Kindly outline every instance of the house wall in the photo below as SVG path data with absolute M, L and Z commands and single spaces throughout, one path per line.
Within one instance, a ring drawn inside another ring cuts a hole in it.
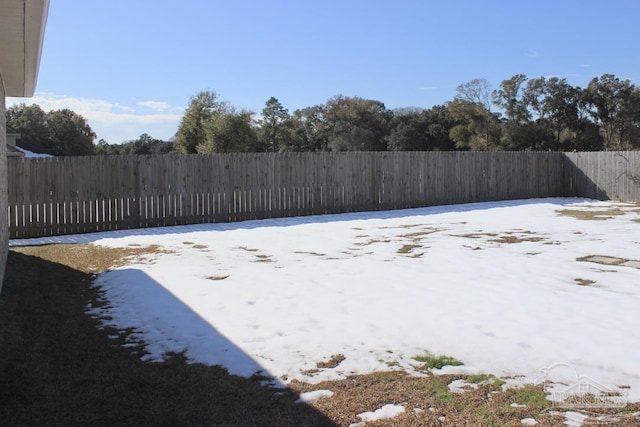
M 8 253 L 8 188 L 7 161 L 6 128 L 5 107 L 5 94 L 4 83 L 0 74 L 0 292 L 2 291 L 2 287 Z

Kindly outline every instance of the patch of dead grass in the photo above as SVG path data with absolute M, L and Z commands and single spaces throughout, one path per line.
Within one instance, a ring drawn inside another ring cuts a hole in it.
M 136 262 L 150 262 L 149 255 L 174 253 L 174 251 L 167 250 L 158 245 L 141 246 L 137 245 L 132 245 L 122 248 L 105 247 L 91 244 L 77 244 L 71 245 L 53 244 L 55 245 L 33 246 L 13 248 L 14 251 L 29 255 L 33 255 L 49 261 L 63 264 L 80 271 L 87 273 L 101 273 L 114 268 L 121 267 Z
M 357 415 L 364 412 L 373 411 L 387 404 L 401 404 L 407 410 L 396 417 L 366 424 L 373 426 L 397 426 L 482 425 L 517 426 L 522 418 L 531 417 L 543 419 L 545 407 L 534 405 L 518 408 L 511 408 L 511 396 L 501 396 L 493 393 L 491 385 L 478 385 L 477 389 L 471 389 L 463 393 L 453 393 L 447 387 L 453 380 L 466 379 L 461 375 L 443 375 L 424 377 L 414 377 L 400 371 L 388 371 L 350 377 L 337 381 L 326 381 L 315 385 L 294 381 L 289 386 L 298 393 L 320 389 L 327 389 L 335 392 L 331 398 L 318 400 L 311 405 L 328 416 L 339 426 L 346 426 L 361 421 Z
M 227 278 L 231 276 L 228 274 L 226 275 L 218 275 L 208 276 L 207 279 L 216 281 L 228 279 Z
M 340 363 L 346 359 L 346 357 L 342 354 L 334 354 L 336 355 L 332 355 L 328 361 L 323 361 L 319 362 L 316 364 L 317 368 L 322 369 L 331 369 L 337 367 Z
M 404 238 L 415 239 L 419 239 L 425 236 L 441 231 L 440 229 L 432 228 L 428 228 L 430 229 L 425 229 L 418 231 L 413 232 L 399 235 L 399 237 Z
M 534 418 L 541 427 L 564 425 L 565 418 L 563 410 L 556 408 L 551 412 L 551 402 L 547 400 L 542 386 L 530 385 L 502 390 L 500 380 L 478 382 L 460 394 L 449 391 L 449 384 L 457 380 L 470 380 L 471 376 L 459 375 L 435 375 L 423 377 L 412 376 L 400 371 L 385 371 L 365 375 L 351 376 L 343 380 L 322 382 L 315 385 L 294 380 L 289 385 L 297 394 L 320 389 L 330 390 L 335 394 L 330 398 L 318 400 L 310 405 L 327 415 L 337 426 L 347 426 L 360 421 L 358 414 L 378 409 L 387 404 L 403 405 L 406 411 L 396 417 L 365 424 L 371 426 L 521 426 L 523 418 Z M 622 409 L 605 409 L 602 413 L 619 414 L 619 426 L 636 426 L 637 420 L 632 414 L 640 409 L 640 404 L 631 404 Z M 595 422 L 598 414 L 592 414 L 589 422 Z
M 579 278 L 575 278 L 574 281 L 575 282 L 579 285 L 583 286 L 587 286 L 591 285 L 595 283 L 595 281 L 589 279 Z
M 546 240 L 544 237 L 536 236 L 534 231 L 524 230 L 522 231 L 509 231 L 502 233 L 504 234 L 477 232 L 452 236 L 468 238 L 472 239 L 491 238 L 486 241 L 501 244 L 512 244 L 526 242 L 541 242 Z
M 294 251 L 294 253 L 299 254 L 314 255 L 312 256 L 324 257 L 328 255 L 324 253 L 322 253 L 312 251 Z
M 625 262 L 630 261 L 628 259 L 616 257 L 597 255 L 590 255 L 576 258 L 576 261 L 583 262 L 590 262 L 605 265 L 619 265 Z
M 609 256 L 601 255 L 589 255 L 591 256 L 580 257 L 576 259 L 578 261 L 595 263 L 605 265 L 614 266 L 618 266 L 630 268 L 640 269 L 640 260 L 636 259 L 630 259 L 626 258 Z
M 601 210 L 587 208 L 577 209 L 564 209 L 554 211 L 560 216 L 566 216 L 581 220 L 607 220 L 612 218 L 616 216 L 625 215 L 625 211 L 624 211 L 617 207 L 612 207 L 612 208 Z
M 476 232 L 474 233 L 469 233 L 458 235 L 453 235 L 451 236 L 458 237 L 462 237 L 467 238 L 476 239 L 484 237 L 495 237 L 499 235 L 495 233 L 488 233 Z
M 354 245 L 359 246 L 367 246 L 379 243 L 388 243 L 392 241 L 389 239 L 377 239 L 373 238 L 375 239 L 369 239 L 368 241 L 364 242 L 355 242 Z
M 405 244 L 397 250 L 397 253 L 400 254 L 405 255 L 412 254 L 412 252 L 416 249 L 421 249 L 423 245 L 415 244 Z
M 491 242 L 503 244 L 512 244 L 526 242 L 539 242 L 545 240 L 544 238 L 540 237 L 522 237 L 511 234 L 506 234 L 493 239 L 488 240 Z
M 301 373 L 306 376 L 312 377 L 321 371 L 317 368 L 310 368 L 312 369 L 302 370 Z

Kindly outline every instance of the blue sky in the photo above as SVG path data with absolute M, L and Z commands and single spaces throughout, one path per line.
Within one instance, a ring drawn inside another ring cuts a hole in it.
M 636 0 L 611 0 L 606 2 L 589 0 L 436 0 L 340 0 L 232 0 L 51 0 L 36 94 L 32 100 L 10 99 L 8 103 L 35 102 L 45 109 L 70 108 L 84 116 L 99 137 L 112 144 L 134 139 L 144 132 L 165 140 L 174 135 L 190 97 L 203 90 L 213 90 L 232 105 L 259 113 L 272 95 L 291 111 L 322 103 L 336 94 L 381 100 L 389 108 L 415 106 L 428 108 L 454 99 L 456 86 L 476 78 L 486 78 L 494 87 L 518 72 L 530 77 L 551 76 L 566 77 L 571 84 L 585 87 L 591 78 L 609 73 L 640 85 L 640 62 L 638 54 L 640 3 Z

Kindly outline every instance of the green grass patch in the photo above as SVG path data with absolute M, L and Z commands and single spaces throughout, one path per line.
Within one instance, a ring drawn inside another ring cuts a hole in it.
M 479 384 L 489 387 L 493 391 L 499 391 L 506 382 L 501 379 L 489 374 L 475 374 L 467 377 L 466 380 L 468 383 Z
M 446 366 L 460 366 L 464 364 L 464 363 L 452 357 L 444 355 L 434 355 L 428 354 L 414 357 L 414 361 L 415 360 L 419 362 L 424 363 L 424 368 L 433 369 L 440 369 Z
M 466 380 L 467 382 L 477 384 L 485 382 L 495 377 L 493 375 L 483 374 L 473 374 L 475 375 L 470 375 Z
M 455 397 L 453 393 L 449 389 L 447 380 L 438 376 L 435 376 L 428 381 L 424 383 L 423 390 L 427 396 L 433 400 L 438 403 L 449 403 L 453 402 Z
M 529 405 L 537 407 L 544 408 L 548 407 L 551 403 L 547 398 L 542 386 L 530 385 L 525 385 L 524 387 L 513 390 L 513 398 L 514 402 L 524 405 Z
M 492 385 L 500 387 L 506 383 L 505 381 L 490 374 L 474 374 L 467 377 L 466 381 L 470 383 L 480 384 L 481 383 L 491 383 Z
M 380 381 L 393 381 L 397 379 L 398 378 L 398 374 L 397 372 L 389 371 L 382 371 L 380 372 L 375 372 L 375 374 L 376 378 Z
M 507 384 L 505 383 L 507 382 L 499 378 L 494 378 L 492 382 L 492 386 L 496 389 L 501 389 L 503 385 Z

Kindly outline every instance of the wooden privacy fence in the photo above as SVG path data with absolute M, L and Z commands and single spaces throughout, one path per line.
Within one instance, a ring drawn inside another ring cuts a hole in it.
M 8 160 L 9 216 L 10 238 L 23 238 L 169 225 L 223 222 L 279 217 L 409 208 L 434 205 L 496 200 L 559 196 L 563 194 L 563 153 L 513 152 L 351 152 L 347 153 L 254 153 L 242 154 L 61 157 L 57 158 L 16 158 Z
M 565 195 L 584 197 L 603 200 L 607 199 L 640 202 L 640 151 L 630 151 L 618 152 L 579 152 L 565 153 L 564 177 Z

